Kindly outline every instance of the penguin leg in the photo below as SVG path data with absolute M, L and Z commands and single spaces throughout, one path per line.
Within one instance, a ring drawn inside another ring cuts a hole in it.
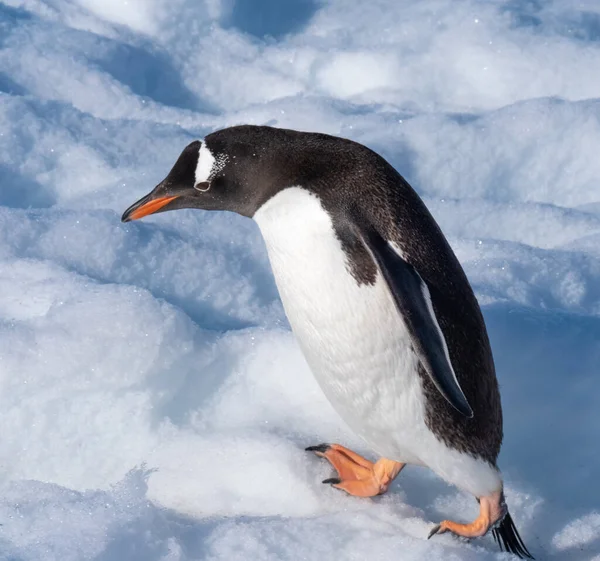
M 433 528 L 428 536 L 428 539 L 437 534 L 441 534 L 449 531 L 459 536 L 470 538 L 480 537 L 486 534 L 490 528 L 501 522 L 507 511 L 503 498 L 502 491 L 497 491 L 488 496 L 480 497 L 478 501 L 480 505 L 480 513 L 477 519 L 471 523 L 467 524 L 463 524 L 445 520 Z
M 354 496 L 371 497 L 385 492 L 393 480 L 400 472 L 405 464 L 382 458 L 373 463 L 352 451 L 338 444 L 323 444 L 309 447 L 305 450 L 314 452 L 318 456 L 326 458 L 338 473 L 338 477 L 324 480 L 323 483 L 329 484 Z

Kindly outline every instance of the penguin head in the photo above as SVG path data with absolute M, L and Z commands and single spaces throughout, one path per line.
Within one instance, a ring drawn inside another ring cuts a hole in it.
M 185 148 L 166 178 L 147 195 L 128 208 L 122 216 L 123 223 L 152 214 L 184 208 L 231 211 L 251 218 L 256 211 L 276 190 L 275 186 L 283 181 L 274 142 L 267 127 L 239 126 L 220 130 L 207 136 L 203 141 L 194 141 Z

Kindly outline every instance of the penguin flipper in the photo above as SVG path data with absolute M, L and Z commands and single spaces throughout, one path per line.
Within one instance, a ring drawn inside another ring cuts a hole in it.
M 459 384 L 450 360 L 447 345 L 434 311 L 429 289 L 426 283 L 415 268 L 403 258 L 401 254 L 372 227 L 359 229 L 361 238 L 383 275 L 411 337 L 414 349 L 428 374 L 438 390 L 449 403 L 462 414 L 469 418 L 473 417 L 473 412 Z

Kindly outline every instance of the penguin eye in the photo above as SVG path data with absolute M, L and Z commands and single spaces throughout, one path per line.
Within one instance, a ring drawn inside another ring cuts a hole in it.
M 194 189 L 200 192 L 206 192 L 210 189 L 211 185 L 210 182 L 206 181 L 207 182 L 201 182 L 195 185 L 194 184 Z

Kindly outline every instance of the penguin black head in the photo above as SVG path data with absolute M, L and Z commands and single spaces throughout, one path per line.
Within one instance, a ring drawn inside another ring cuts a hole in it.
M 185 148 L 166 178 L 149 193 L 126 210 L 122 217 L 123 222 L 135 220 L 154 213 L 185 208 L 232 211 L 248 217 L 253 216 L 257 209 L 279 188 L 285 187 L 294 173 L 286 155 L 285 145 L 294 141 L 294 131 L 254 126 L 238 126 L 220 130 L 209 135 L 202 141 L 194 141 Z

